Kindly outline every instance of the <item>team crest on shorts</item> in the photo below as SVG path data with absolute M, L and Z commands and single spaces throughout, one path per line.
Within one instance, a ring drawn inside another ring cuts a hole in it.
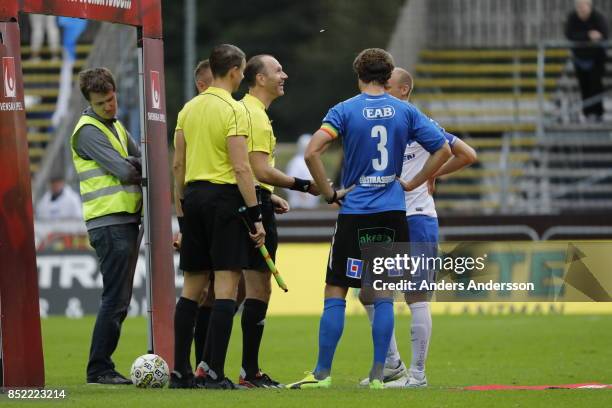
M 352 278 L 357 279 L 361 279 L 363 268 L 363 260 L 348 257 L 347 260 L 346 272 L 346 276 Z

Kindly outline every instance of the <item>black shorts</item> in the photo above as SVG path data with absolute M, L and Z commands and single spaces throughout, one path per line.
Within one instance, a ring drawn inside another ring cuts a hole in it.
M 365 214 L 339 214 L 332 242 L 332 246 L 329 257 L 326 278 L 326 283 L 335 286 L 361 288 L 361 278 L 366 266 L 361 253 L 361 248 L 368 243 L 385 242 L 408 242 L 409 238 L 408 227 L 404 211 L 388 211 L 379 213 Z
M 185 189 L 183 210 L 184 214 L 183 233 L 180 255 L 180 269 L 190 272 L 228 270 L 240 270 L 248 267 L 250 250 L 253 245 L 246 228 L 243 224 L 238 212 L 240 207 L 245 205 L 237 185 L 225 184 L 217 184 L 201 181 L 189 183 Z
M 273 204 L 271 200 L 272 193 L 268 190 L 264 188 L 258 188 L 258 200 L 260 203 L 262 214 L 262 222 L 266 234 L 265 241 L 265 245 L 273 261 L 277 261 L 275 257 L 278 245 L 277 227 Z M 248 269 L 266 272 L 270 270 L 269 269 L 259 249 L 258 250 L 251 241 L 251 250 L 249 254 L 249 264 Z

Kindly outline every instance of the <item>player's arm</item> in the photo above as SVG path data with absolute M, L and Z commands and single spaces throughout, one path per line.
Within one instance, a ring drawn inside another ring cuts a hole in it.
M 352 187 L 347 189 L 335 190 L 330 184 L 322 161 L 321 156 L 327 149 L 333 140 L 329 133 L 319 129 L 312 137 L 306 150 L 304 158 L 308 168 L 320 192 L 328 203 L 332 203 L 342 199 L 346 194 L 352 190 Z
M 452 154 L 449 146 L 446 142 L 428 158 L 423 167 L 411 180 L 407 181 L 399 179 L 402 186 L 405 191 L 411 191 L 422 184 L 428 181 L 442 166 L 449 158 Z
M 265 232 L 261 220 L 261 211 L 258 204 L 255 191 L 255 185 L 253 179 L 253 174 L 249 162 L 246 139 L 246 135 L 227 136 L 227 146 L 229 159 L 235 174 L 236 181 L 240 192 L 248 209 L 248 215 L 254 223 L 256 228 L 256 234 L 249 234 L 255 242 L 257 247 L 263 246 L 265 239 Z
M 286 213 L 290 210 L 290 206 L 288 202 L 281 197 L 274 194 L 272 194 L 271 197 L 271 201 L 274 207 L 274 210 L 276 214 L 282 214 Z
M 181 202 L 184 196 L 185 165 L 186 152 L 184 135 L 182 130 L 175 130 L 175 148 L 173 162 L 174 188 L 174 192 L 175 206 L 177 217 L 183 217 L 183 212 Z
M 313 195 L 320 195 L 316 185 L 310 180 L 301 179 L 296 177 L 289 176 L 269 164 L 269 155 L 267 152 L 259 151 L 251 151 L 249 154 L 249 160 L 255 176 L 257 180 L 263 183 L 279 187 L 288 188 L 292 190 L 303 192 L 307 192 Z
M 455 172 L 477 161 L 477 153 L 470 145 L 455 137 L 455 141 L 451 147 L 452 157 L 435 173 L 434 177 L 438 177 Z

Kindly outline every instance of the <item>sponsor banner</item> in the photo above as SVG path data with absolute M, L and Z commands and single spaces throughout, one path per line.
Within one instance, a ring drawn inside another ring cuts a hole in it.
M 20 33 L 18 23 L 14 22 L 0 23 L 0 263 L 0 319 L 1 331 L 5 334 L 1 345 L 4 358 L 5 385 L 18 386 L 42 386 L 44 382 L 44 369 L 38 312 L 38 291 L 36 285 L 36 273 L 30 169 L 23 97 L 23 85 L 21 67 Z M 1 4 L 12 3 L 1 0 Z
M 15 6 L 9 7 L 0 6 L 0 17 L 16 17 L 18 10 L 28 13 L 47 14 L 97 20 L 143 27 L 143 36 L 151 38 L 162 38 L 161 11 L 161 0 L 16 0 L 11 0 L 6 3 L 18 3 L 18 9 Z
M 40 308 L 43 315 L 63 315 L 77 318 L 85 314 L 95 314 L 98 308 L 102 285 L 95 255 L 91 250 L 67 250 L 57 251 L 41 250 L 38 257 L 39 279 L 41 303 Z M 273 294 L 269 309 L 270 315 L 317 315 L 321 313 L 323 302 L 323 294 L 326 266 L 329 249 L 329 244 L 294 244 L 287 243 L 279 245 L 277 266 L 290 290 L 286 294 L 273 283 Z M 432 302 L 431 307 L 433 314 L 494 315 L 580 314 L 605 314 L 612 313 L 612 302 L 469 302 Z M 133 298 L 130 307 L 129 316 L 146 315 L 144 255 L 142 253 L 135 273 Z M 347 314 L 366 314 L 359 302 L 357 290 L 351 290 L 347 298 Z M 174 282 L 176 287 L 175 296 L 179 296 L 182 285 L 182 275 L 178 269 L 179 256 L 175 253 L 174 260 L 175 269 Z M 396 303 L 395 310 L 400 315 L 410 314 L 406 304 Z
M 74 318 L 79 318 L 86 314 L 95 314 L 98 310 L 102 288 L 102 276 L 99 271 L 98 261 L 94 251 L 88 250 L 44 251 L 39 251 L 37 258 L 40 305 L 40 311 L 42 318 L 51 315 L 63 315 Z M 144 252 L 141 251 L 135 272 L 132 298 L 128 314 L 131 316 L 146 315 L 148 310 L 146 298 L 146 274 Z M 179 296 L 183 281 L 182 275 L 175 269 L 174 282 L 176 287 L 174 299 Z M 178 254 L 175 254 L 175 264 L 178 265 Z

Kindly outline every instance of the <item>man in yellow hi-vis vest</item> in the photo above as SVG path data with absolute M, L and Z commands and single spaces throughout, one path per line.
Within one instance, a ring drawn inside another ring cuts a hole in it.
M 142 204 L 140 151 L 124 127 L 116 118 L 117 109 L 116 86 L 111 72 L 105 68 L 92 68 L 79 73 L 80 90 L 90 105 L 83 113 L 74 130 L 71 139 L 72 158 L 80 183 L 80 191 L 83 203 L 83 214 L 89 234 L 90 242 L 98 257 L 103 280 L 103 291 L 100 307 L 93 332 L 87 371 L 87 382 L 101 384 L 131 384 L 132 382 L 116 371 L 111 357 L 118 343 L 122 323 L 127 314 L 132 292 L 134 270 L 130 266 L 138 255 L 137 241 Z

